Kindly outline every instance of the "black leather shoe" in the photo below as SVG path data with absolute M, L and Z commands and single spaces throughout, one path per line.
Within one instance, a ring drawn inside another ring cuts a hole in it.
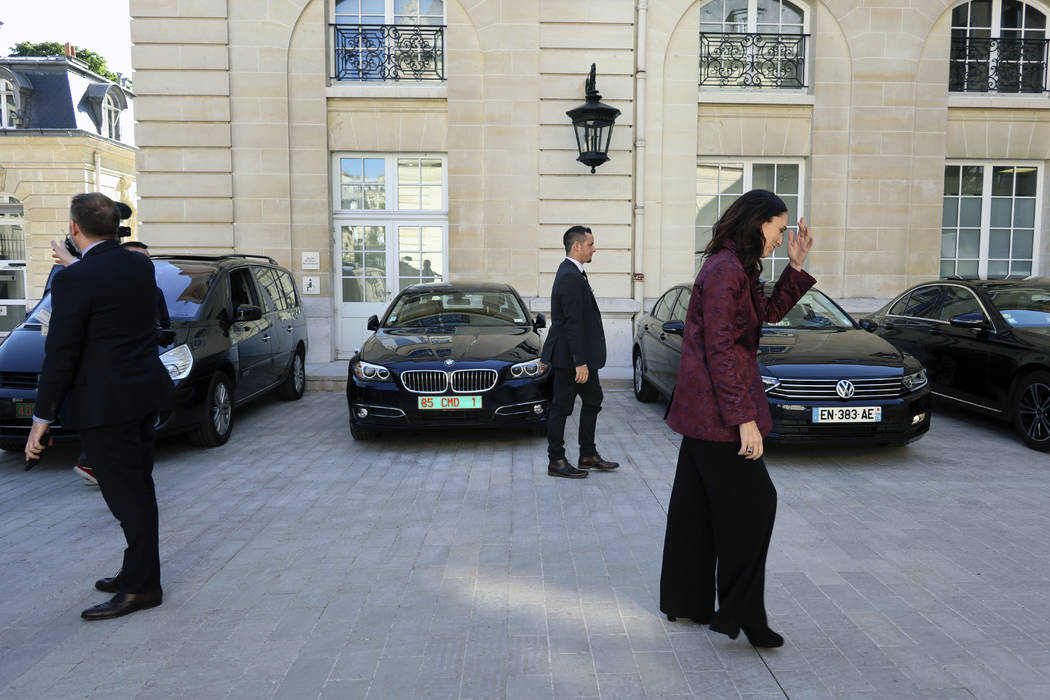
M 81 615 L 85 620 L 98 620 L 114 618 L 135 612 L 139 610 L 146 609 L 158 606 L 162 603 L 162 590 L 158 590 L 145 593 L 132 594 L 126 593 L 117 593 L 107 602 L 93 606 L 83 611 Z
M 551 476 L 576 479 L 588 477 L 588 472 L 584 470 L 578 469 L 564 459 L 550 461 L 548 468 L 548 474 Z
M 754 647 L 763 648 L 778 648 L 784 645 L 784 640 L 782 636 L 767 627 L 757 628 L 742 626 L 741 628 L 748 640 Z
M 608 461 L 604 459 L 599 455 L 595 455 L 590 457 L 581 457 L 578 462 L 580 469 L 597 469 L 603 471 L 608 471 L 613 470 L 619 467 L 619 463 Z
M 113 576 L 99 579 L 95 583 L 95 588 L 100 591 L 108 593 L 117 593 L 119 590 L 119 584 L 121 571 L 119 571 Z

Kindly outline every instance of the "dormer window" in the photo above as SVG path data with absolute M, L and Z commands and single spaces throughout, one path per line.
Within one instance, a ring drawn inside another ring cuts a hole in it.
M 102 118 L 102 134 L 108 138 L 119 141 L 121 137 L 120 122 L 120 115 L 121 109 L 112 94 L 107 94 L 103 101 Z

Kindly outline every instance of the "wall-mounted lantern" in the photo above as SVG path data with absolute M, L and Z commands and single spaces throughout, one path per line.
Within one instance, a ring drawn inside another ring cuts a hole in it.
M 595 173 L 595 168 L 609 160 L 608 153 L 612 129 L 616 118 L 621 114 L 620 110 L 600 102 L 601 97 L 596 88 L 596 65 L 592 64 L 586 84 L 586 102 L 566 113 L 571 118 L 575 132 L 579 153 L 577 160 L 591 168 L 591 173 Z

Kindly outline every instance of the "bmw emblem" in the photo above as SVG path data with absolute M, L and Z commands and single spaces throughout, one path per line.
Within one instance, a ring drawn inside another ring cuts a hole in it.
M 855 390 L 854 384 L 848 380 L 840 380 L 836 385 L 836 392 L 841 398 L 848 399 L 854 396 Z
M 444 362 L 445 365 L 450 367 L 454 365 L 455 361 L 451 359 L 446 359 Z

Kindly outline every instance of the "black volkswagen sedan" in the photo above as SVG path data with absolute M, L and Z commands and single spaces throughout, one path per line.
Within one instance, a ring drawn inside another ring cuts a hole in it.
M 519 294 L 510 285 L 482 283 L 428 283 L 407 287 L 395 298 L 381 320 L 373 315 L 367 327 L 375 332 L 350 361 L 347 386 L 350 433 L 356 440 L 374 436 L 379 432 L 409 429 L 488 426 L 527 426 L 540 433 L 545 427 L 551 396 L 550 368 L 540 360 L 542 342 L 538 330 L 546 325 L 542 314 L 534 322 Z
M 1027 445 L 1040 451 L 1050 450 L 1050 278 L 1018 280 L 977 280 L 947 279 L 921 284 L 904 292 L 866 320 L 878 326 L 875 332 L 900 349 L 916 356 L 927 368 L 933 394 L 960 406 L 1011 421 Z
M 757 357 L 774 424 L 768 439 L 775 442 L 854 442 L 905 443 L 915 441 L 928 431 L 930 423 L 930 393 L 924 369 L 916 359 L 861 328 L 846 312 L 820 291 L 811 288 L 780 322 L 764 325 Z M 633 343 L 634 391 L 639 401 L 652 401 L 660 395 L 669 396 L 676 385 L 684 325 L 692 288 L 681 284 L 667 291 L 639 322 Z

